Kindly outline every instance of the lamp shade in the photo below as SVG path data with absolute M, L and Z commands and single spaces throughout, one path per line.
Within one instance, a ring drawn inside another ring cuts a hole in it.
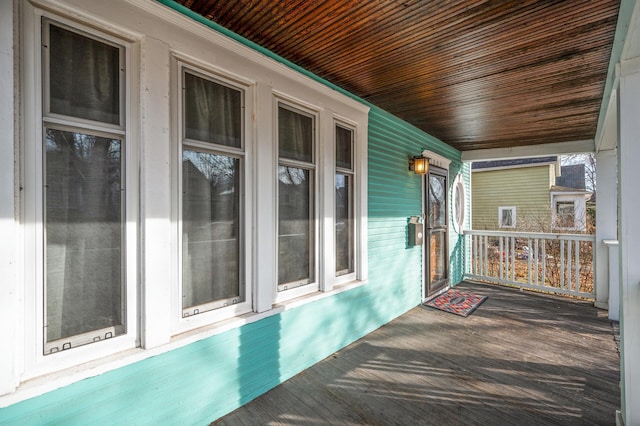
M 420 157 L 414 157 L 409 160 L 409 170 L 415 172 L 413 173 L 421 175 L 427 173 L 429 168 L 429 163 L 427 158 L 419 156 Z

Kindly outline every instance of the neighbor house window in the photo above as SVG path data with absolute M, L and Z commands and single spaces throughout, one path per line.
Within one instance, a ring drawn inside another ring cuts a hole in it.
M 499 222 L 499 227 L 504 228 L 515 228 L 516 224 L 516 207 L 510 206 L 512 207 L 499 207 L 499 214 L 498 218 Z
M 354 133 L 353 129 L 336 124 L 335 131 L 336 159 L 335 192 L 335 239 L 336 249 L 335 253 L 336 271 L 336 277 L 354 272 L 354 163 L 353 159 L 354 143 Z
M 124 116 L 125 48 L 101 38 L 78 31 L 45 19 L 42 24 L 43 78 L 43 135 L 42 142 L 44 238 L 44 355 L 126 334 L 125 225 L 125 166 L 127 147 Z
M 315 282 L 315 192 L 314 188 L 315 176 L 315 116 L 280 102 L 277 109 L 278 137 L 278 288 L 279 292 Z
M 244 232 L 242 220 L 243 200 L 244 136 L 244 93 L 242 89 L 190 69 L 182 68 L 182 95 L 181 196 L 182 316 L 186 317 L 246 301 L 243 272 L 242 237 Z
M 573 201 L 556 201 L 556 226 L 560 228 L 571 228 L 575 227 L 575 206 Z

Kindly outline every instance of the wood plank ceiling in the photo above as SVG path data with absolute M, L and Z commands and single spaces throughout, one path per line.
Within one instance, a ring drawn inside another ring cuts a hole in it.
M 460 1 L 386 0 L 177 0 L 183 5 L 327 80 L 396 115 L 462 151 L 594 139 L 616 26 L 619 0 L 521 0 L 511 1 L 469 0 Z

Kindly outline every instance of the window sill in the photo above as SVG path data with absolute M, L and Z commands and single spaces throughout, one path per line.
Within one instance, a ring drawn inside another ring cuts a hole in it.
M 261 313 L 249 313 L 195 329 L 173 336 L 168 344 L 149 349 L 134 348 L 120 352 L 66 369 L 27 380 L 21 383 L 14 392 L 0 396 L 0 409 L 14 404 L 72 384 L 82 380 L 103 374 L 151 357 L 156 356 L 251 323 L 279 314 L 287 310 L 292 309 L 363 286 L 368 282 L 355 280 L 338 286 L 327 292 L 316 292 L 273 305 L 272 309 Z
M 367 284 L 368 281 L 355 280 L 343 284 L 337 285 L 330 291 L 323 292 L 319 291 L 309 294 L 274 304 L 274 309 L 279 309 L 282 311 L 293 309 L 303 305 L 317 301 L 325 298 L 334 296 L 340 293 L 354 289 Z

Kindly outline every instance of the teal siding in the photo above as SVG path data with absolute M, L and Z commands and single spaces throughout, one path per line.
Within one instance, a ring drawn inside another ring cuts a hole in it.
M 231 411 L 421 303 L 422 273 L 422 248 L 407 246 L 407 219 L 422 212 L 422 180 L 407 170 L 407 159 L 427 148 L 451 159 L 450 182 L 461 169 L 468 182 L 469 168 L 461 164 L 459 152 L 386 112 L 370 105 L 368 153 L 368 219 L 369 281 L 366 285 L 319 300 L 197 342 L 73 384 L 0 410 L 0 425 L 61 424 L 205 424 Z M 463 259 L 460 236 L 450 229 L 451 282 L 455 284 L 461 280 Z

